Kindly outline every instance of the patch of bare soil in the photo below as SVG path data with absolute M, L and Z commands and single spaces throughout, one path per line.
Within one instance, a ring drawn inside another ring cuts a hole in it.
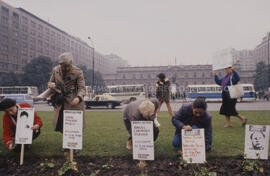
M 242 157 L 232 158 L 210 158 L 206 164 L 197 165 L 193 164 L 190 164 L 186 166 L 178 158 L 160 159 L 158 158 L 154 161 L 147 161 L 147 165 L 143 168 L 138 168 L 138 161 L 134 161 L 131 156 L 129 157 L 105 157 L 101 158 L 79 157 L 75 158 L 78 171 L 74 170 L 67 170 L 64 175 L 81 176 L 97 176 L 101 175 L 116 176 L 162 176 L 185 175 L 183 176 L 193 175 L 197 172 L 202 171 L 203 167 L 207 169 L 203 172 L 216 172 L 217 175 L 226 176 L 258 175 L 270 175 L 270 160 L 262 160 L 258 161 L 258 169 L 262 169 L 255 175 L 252 168 L 251 171 L 244 171 L 242 163 L 244 159 Z M 11 175 L 32 176 L 55 176 L 59 175 L 58 170 L 64 166 L 62 165 L 66 162 L 65 158 L 25 158 L 24 165 L 20 167 L 18 158 L 6 158 L 0 157 L 0 175 L 6 176 Z M 251 162 L 252 167 L 255 164 Z

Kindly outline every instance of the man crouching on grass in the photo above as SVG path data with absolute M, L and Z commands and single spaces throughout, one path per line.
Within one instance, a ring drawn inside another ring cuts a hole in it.
M 180 156 L 181 154 L 182 142 L 181 135 L 181 131 L 182 129 L 190 131 L 193 129 L 199 128 L 203 128 L 205 132 L 205 145 L 206 151 L 210 151 L 211 150 L 212 140 L 212 118 L 211 114 L 207 111 L 207 105 L 204 97 L 198 96 L 193 103 L 189 103 L 183 104 L 181 108 L 176 112 L 172 119 L 172 122 L 176 129 L 174 139 L 173 137 L 172 145 L 176 148 L 180 148 Z
M 29 103 L 25 103 L 17 104 L 16 106 L 16 101 L 12 99 L 6 98 L 7 99 L 3 99 L 0 104 L 0 110 L 5 112 L 3 116 L 3 139 L 5 144 L 8 148 L 10 150 L 15 150 L 13 151 L 18 152 L 20 151 L 20 146 L 22 145 L 16 145 L 15 142 L 15 138 L 16 126 L 17 118 L 18 108 L 31 108 L 31 105 L 27 104 Z M 38 137 L 40 133 L 40 129 L 42 125 L 42 122 L 39 116 L 35 113 L 34 114 L 34 125 L 30 127 L 33 131 L 33 139 L 37 138 Z
M 123 116 L 124 123 L 128 132 L 130 135 L 130 136 L 127 142 L 126 148 L 130 150 L 131 148 L 132 150 L 132 135 L 131 130 L 132 132 L 131 125 L 131 121 L 154 121 L 157 107 L 158 107 L 158 100 L 153 98 L 154 99 L 138 100 L 127 105 L 124 111 Z M 154 126 L 153 130 L 154 134 L 154 142 L 157 138 L 159 133 L 159 128 L 155 126 Z

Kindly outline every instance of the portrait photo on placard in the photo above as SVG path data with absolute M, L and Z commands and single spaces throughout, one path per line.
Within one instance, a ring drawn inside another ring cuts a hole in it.
M 21 144 L 30 144 L 32 143 L 32 139 L 33 131 L 31 128 L 33 126 L 34 120 L 34 109 L 32 108 L 19 108 L 18 110 L 16 134 L 15 137 L 16 143 Z
M 269 136 L 269 126 L 263 125 L 248 125 L 246 126 L 245 143 L 245 154 L 247 158 L 254 159 L 266 159 L 268 158 L 268 154 Z

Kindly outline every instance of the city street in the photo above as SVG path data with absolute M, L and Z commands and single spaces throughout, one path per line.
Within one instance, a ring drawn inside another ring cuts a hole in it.
M 245 110 L 243 111 L 250 110 L 270 110 L 270 102 L 268 101 L 256 101 L 258 102 L 237 103 L 236 108 L 240 111 Z M 34 105 L 37 112 L 38 111 L 53 111 L 53 107 L 48 105 L 45 103 L 39 103 Z M 208 103 L 208 110 L 211 111 L 218 111 L 221 105 L 221 103 Z M 173 111 L 177 111 L 181 106 L 184 103 L 182 102 L 171 102 L 171 104 Z M 87 111 L 105 111 L 112 110 L 105 107 L 103 108 L 98 107 L 98 108 L 87 109 Z M 121 106 L 117 107 L 112 111 L 123 111 L 123 110 L 126 105 Z M 167 107 L 166 107 L 165 103 L 164 103 L 161 108 L 161 111 L 167 111 Z

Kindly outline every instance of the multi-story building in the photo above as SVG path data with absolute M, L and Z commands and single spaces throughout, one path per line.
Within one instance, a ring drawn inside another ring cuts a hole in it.
M 84 65 L 88 68 L 93 68 L 93 57 L 95 61 L 95 71 L 98 71 L 102 73 L 108 73 L 112 70 L 116 70 L 116 65 L 101 54 L 97 52 L 86 43 L 78 38 L 71 35 L 43 20 L 29 12 L 21 8 L 15 8 L 7 4 L 0 0 L 0 72 L 15 72 L 19 73 L 23 72 L 23 67 L 33 58 L 40 56 L 47 56 L 54 60 L 62 53 L 68 51 L 73 53 L 75 65 Z
M 106 85 L 114 85 L 137 84 L 145 84 L 149 90 L 154 87 L 157 80 L 157 74 L 162 72 L 166 74 L 166 75 L 172 82 L 176 83 L 181 91 L 185 90 L 187 85 L 195 84 L 215 84 L 213 75 L 212 74 L 212 65 L 176 65 L 172 66 L 163 66 L 141 67 L 122 67 L 118 68 L 116 74 L 107 74 L 103 75 L 104 80 Z M 241 83 L 253 83 L 253 76 L 254 72 L 250 71 L 239 71 L 241 78 Z M 221 69 L 217 74 L 221 77 L 225 75 L 225 71 Z
M 105 55 L 105 57 L 110 63 L 110 69 L 108 70 L 110 74 L 111 73 L 116 73 L 117 69 L 117 67 L 126 67 L 128 66 L 128 62 L 122 58 L 117 55 L 113 54 L 108 54 L 110 55 Z
M 233 60 L 237 63 L 237 67 L 238 67 L 240 71 L 255 71 L 256 69 L 256 60 L 254 56 L 254 50 L 237 50 L 233 49 Z
M 254 55 L 257 63 L 260 62 L 264 62 L 265 64 L 269 64 L 269 58 L 270 60 L 269 52 L 270 54 L 269 46 L 270 48 L 269 44 L 270 40 L 269 42 L 270 33 L 269 33 L 265 36 L 264 36 L 260 44 L 256 46 L 256 48 L 254 50 Z

